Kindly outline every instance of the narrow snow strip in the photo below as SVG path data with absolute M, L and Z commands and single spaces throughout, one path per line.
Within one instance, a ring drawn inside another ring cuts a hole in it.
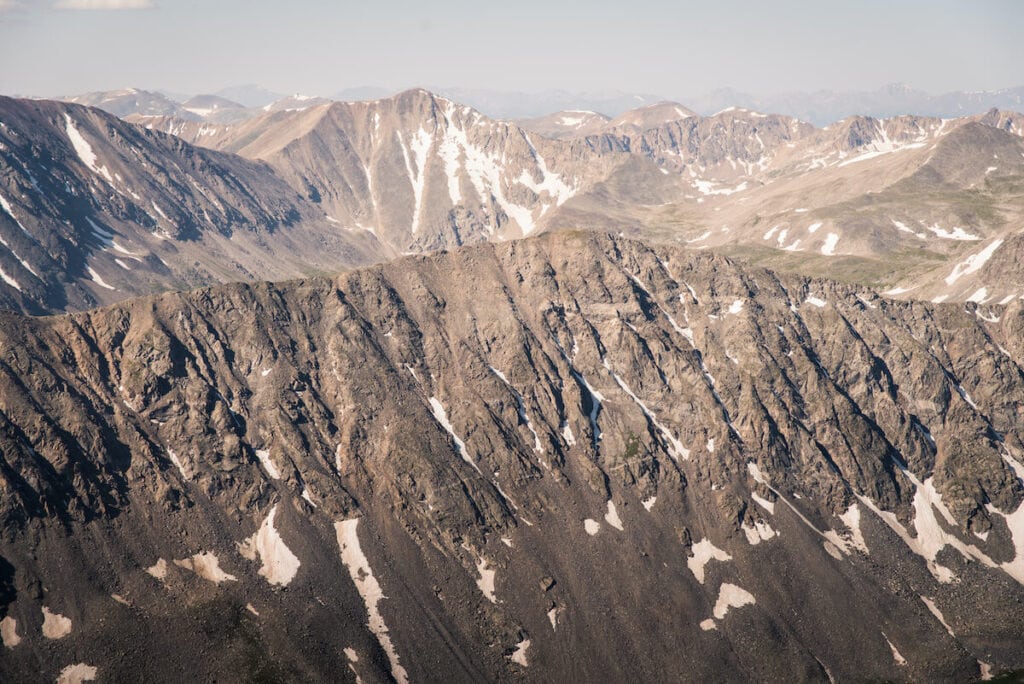
M 613 377 L 622 390 L 637 404 L 645 416 L 658 431 L 666 442 L 670 456 L 676 461 L 689 459 L 691 453 L 682 444 L 679 439 L 674 436 L 669 429 L 659 422 L 655 415 L 632 391 L 622 378 L 612 370 L 605 358 L 603 364 Z
M 51 612 L 49 608 L 44 606 L 42 609 L 43 618 L 42 631 L 43 636 L 48 639 L 59 639 L 64 637 L 71 633 L 72 629 L 72 621 L 63 615 Z
M 504 374 L 492 366 L 489 366 L 490 370 L 511 390 L 517 401 L 517 409 L 520 419 L 526 426 L 532 434 L 534 438 L 534 451 L 540 454 L 544 454 L 544 449 L 538 434 L 534 428 L 532 422 L 526 409 L 524 398 L 508 380 Z
M 883 637 L 884 637 L 891 650 L 895 663 L 900 666 L 904 666 L 907 665 L 907 661 L 900 653 L 887 636 L 883 632 Z
M 550 609 L 547 613 L 548 618 L 551 624 L 553 631 L 557 631 L 558 617 L 558 609 L 559 608 L 555 607 Z
M 936 223 L 931 226 L 926 226 L 926 228 L 940 238 L 945 239 L 963 241 L 975 241 L 983 239 L 980 236 L 969 233 L 960 227 L 956 227 L 951 231 L 942 228 Z
M 84 165 L 94 172 L 104 177 L 109 183 L 113 184 L 113 179 L 105 166 L 99 166 L 96 162 L 97 158 L 91 146 L 81 134 L 68 114 L 65 112 L 66 126 L 66 132 L 77 155 Z
M 826 301 L 818 297 L 814 296 L 809 296 L 805 299 L 805 303 L 806 303 L 819 308 L 823 308 L 827 305 Z
M 87 266 L 87 271 L 94 282 L 101 287 L 110 290 L 115 290 L 116 288 L 112 286 L 105 282 L 93 268 Z
M 299 560 L 286 545 L 274 525 L 274 519 L 278 508 L 276 504 L 258 530 L 248 539 L 237 544 L 240 554 L 251 561 L 259 557 L 263 565 L 257 573 L 266 579 L 269 583 L 280 586 L 287 586 L 295 576 L 301 564 Z
M 10 276 L 0 267 L 0 278 L 9 285 L 19 291 L 23 291 L 20 285 L 14 278 Z
M 928 609 L 933 615 L 945 628 L 949 634 L 955 638 L 955 634 L 950 626 L 946 621 L 942 613 L 932 599 L 921 595 L 920 597 Z
M 769 501 L 760 496 L 756 492 L 752 492 L 751 497 L 755 502 L 771 514 L 774 514 L 775 510 L 775 506 L 774 502 Z
M 963 261 L 957 264 L 951 272 L 945 279 L 946 285 L 952 285 L 964 275 L 968 275 L 977 271 L 982 268 L 985 264 L 1004 242 L 1003 239 L 996 239 L 982 250 L 975 254 L 969 256 Z
M 219 566 L 219 561 L 216 555 L 210 552 L 196 554 L 189 558 L 173 561 L 175 565 L 193 572 L 204 579 L 217 584 L 228 581 L 237 581 L 236 577 L 223 571 Z
M 622 522 L 618 514 L 614 502 L 608 499 L 607 506 L 607 511 L 604 517 L 605 521 L 611 526 L 621 531 L 624 530 Z
M 388 629 L 378 607 L 379 602 L 385 598 L 382 588 L 374 576 L 367 559 L 361 549 L 357 533 L 358 518 L 335 522 L 335 528 L 342 559 L 366 607 L 368 616 L 368 627 L 374 635 L 389 659 L 392 678 L 399 684 L 408 684 L 408 675 L 405 669 L 401 666 L 397 652 L 391 640 Z
M 756 603 L 754 596 L 749 592 L 736 585 L 729 583 L 723 583 L 720 588 L 719 595 L 713 610 L 713 614 L 715 618 L 720 620 L 724 618 L 728 612 L 730 608 L 737 608 Z
M 457 435 L 448 419 L 446 411 L 443 405 L 437 398 L 432 396 L 429 400 L 435 420 L 440 424 L 451 437 L 461 458 L 475 469 L 482 476 L 482 472 L 478 466 L 469 456 L 466 450 L 464 441 Z
M 29 232 L 18 219 L 13 212 L 12 207 L 2 194 L 0 196 L 0 206 L 16 224 L 25 234 L 31 236 Z
M 724 562 L 732 560 L 732 557 L 725 551 L 717 547 L 709 539 L 705 538 L 690 547 L 693 556 L 687 559 L 687 565 L 700 584 L 704 584 L 705 580 L 705 566 L 712 560 Z
M 583 375 L 574 369 L 570 369 L 572 374 L 584 387 L 589 394 L 591 407 L 588 418 L 591 426 L 595 446 L 601 438 L 601 433 L 597 418 L 601 408 L 601 402 L 605 401 L 605 397 L 592 386 L 583 376 Z
M 824 549 L 832 556 L 838 560 L 842 559 L 843 555 L 849 555 L 850 551 L 847 542 L 835 532 L 831 530 L 821 531 L 775 488 L 770 485 L 755 462 L 751 461 L 747 463 L 749 474 L 757 482 L 767 487 L 784 504 L 808 527 L 824 539 Z M 761 538 L 761 531 L 755 526 L 754 530 Z M 745 530 L 749 541 L 751 540 L 750 533 Z M 772 537 L 776 533 L 772 529 Z
M 185 465 L 172 449 L 168 449 L 167 453 L 169 459 L 172 463 L 179 471 L 184 479 L 190 479 L 191 475 L 187 471 Z
M 260 462 L 262 466 L 269 476 L 274 479 L 280 479 L 280 472 L 271 459 L 269 450 L 255 450 L 255 454 Z

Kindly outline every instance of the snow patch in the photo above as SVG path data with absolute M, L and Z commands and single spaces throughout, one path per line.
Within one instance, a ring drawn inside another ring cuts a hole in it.
M 166 560 L 160 557 L 154 565 L 146 569 L 146 572 L 155 578 L 162 581 L 166 578 L 168 566 Z
M 219 561 L 216 555 L 210 552 L 196 554 L 189 558 L 173 561 L 175 565 L 185 569 L 190 570 L 202 578 L 217 584 L 228 581 L 237 581 L 236 577 L 223 571 L 219 566 Z
M 752 492 L 751 497 L 756 503 L 766 510 L 769 514 L 774 514 L 775 510 L 775 506 L 774 502 L 769 501 L 760 496 L 756 492 Z
M 694 555 L 687 559 L 687 565 L 699 583 L 704 585 L 705 579 L 705 566 L 712 560 L 723 562 L 729 561 L 733 559 L 727 552 L 717 547 L 709 539 L 705 538 L 699 542 L 691 546 L 691 551 Z
M 908 664 L 906 660 L 888 638 L 883 633 L 883 637 L 884 637 L 891 650 L 895 663 L 899 666 L 904 666 Z
M 931 598 L 921 595 L 920 597 L 928 609 L 933 615 L 945 628 L 949 634 L 955 638 L 955 634 L 950 626 L 946 621 L 943 615 L 937 606 Z
M 11 649 L 15 647 L 21 642 L 21 638 L 17 633 L 17 626 L 15 618 L 11 616 L 5 616 L 0 622 L 0 639 L 5 647 Z
M 258 558 L 263 562 L 258 574 L 266 579 L 272 585 L 287 586 L 295 576 L 301 564 L 299 560 L 286 545 L 274 525 L 277 508 L 275 504 L 258 530 L 248 539 L 238 544 L 239 553 L 249 560 L 254 561 Z
M 457 451 L 463 460 L 474 468 L 482 476 L 482 472 L 475 462 L 470 458 L 466 450 L 464 441 L 457 436 L 447 416 L 445 408 L 437 398 L 432 396 L 429 401 L 435 419 L 445 430 L 449 434 L 456 446 Z
M 91 146 L 80 133 L 69 115 L 65 112 L 66 126 L 66 132 L 77 155 L 84 165 L 94 172 L 106 179 L 109 183 L 113 184 L 113 179 L 105 166 L 99 166 L 96 162 L 97 158 Z
M 830 256 L 835 254 L 835 249 L 841 236 L 836 233 L 828 233 L 821 249 L 821 254 Z
M 281 478 L 280 472 L 271 459 L 269 450 L 255 450 L 255 454 L 264 469 L 270 477 L 276 480 Z
M 476 581 L 477 586 L 486 598 L 493 603 L 497 603 L 495 592 L 496 569 L 492 567 L 488 567 L 489 563 L 486 558 L 481 557 L 476 566 L 480 576 Z
M 982 250 L 975 254 L 969 256 L 963 261 L 957 264 L 949 275 L 945 279 L 946 285 L 952 285 L 961 277 L 975 272 L 982 268 L 985 264 L 1004 242 L 1003 239 L 996 239 Z
M 731 608 L 739 608 L 748 605 L 752 605 L 756 603 L 754 596 L 749 592 L 736 585 L 729 583 L 723 583 L 720 588 L 719 595 L 713 610 L 714 617 L 719 620 L 723 619 Z
M 755 546 L 763 541 L 767 541 L 778 535 L 775 531 L 766 521 L 758 520 L 753 523 L 753 525 L 749 525 L 745 522 L 741 527 L 746 537 L 749 544 Z
M 84 663 L 76 663 L 78 664 L 69 665 L 62 669 L 56 681 L 59 684 L 80 684 L 83 682 L 95 680 L 98 672 L 98 668 Z
M 528 667 L 527 649 L 530 647 L 531 641 L 528 639 L 524 639 L 518 643 L 515 651 L 509 658 L 511 661 L 523 667 Z
M 937 223 L 930 226 L 924 226 L 931 232 L 941 239 L 955 240 L 960 241 L 973 241 L 982 240 L 981 236 L 974 235 L 967 232 L 961 227 L 954 227 L 952 231 L 941 228 Z
M 72 632 L 72 621 L 63 615 L 51 612 L 48 607 L 43 606 L 42 609 L 43 618 L 42 633 L 45 638 L 53 640 L 63 638 Z
M 656 496 L 653 496 L 647 499 L 646 499 L 641 502 L 643 507 L 649 512 L 651 511 L 656 502 L 657 498 Z
M 614 502 L 608 499 L 607 506 L 607 511 L 604 517 L 605 521 L 611 526 L 621 531 L 624 530 L 621 519 L 618 514 Z
M 112 286 L 105 282 L 93 268 L 89 267 L 86 269 L 90 276 L 91 280 L 101 287 L 110 290 L 115 290 L 116 288 Z
M 592 519 L 584 519 L 584 528 L 588 535 L 593 536 L 597 534 L 600 530 L 600 523 Z

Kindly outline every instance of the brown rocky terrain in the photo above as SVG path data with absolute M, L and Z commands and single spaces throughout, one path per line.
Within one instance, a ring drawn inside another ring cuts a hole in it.
M 587 233 L 571 232 L 399 260 L 327 278 L 235 285 L 138 298 L 102 309 L 50 318 L 0 314 L 0 679 L 54 678 L 67 668 L 94 668 L 99 679 L 472 680 L 872 681 L 965 681 L 1024 667 L 1024 528 L 1021 408 L 1024 404 L 1024 306 L 1016 300 L 1005 306 L 895 301 L 859 287 L 747 267 L 719 255 Z

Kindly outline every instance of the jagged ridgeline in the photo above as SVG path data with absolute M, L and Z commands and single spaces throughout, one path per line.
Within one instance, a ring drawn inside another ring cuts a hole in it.
M 84 313 L 40 319 L 4 313 L 0 333 L 0 680 L 93 674 L 100 680 L 203 680 L 590 681 L 873 680 L 964 681 L 1024 667 L 1024 501 L 1020 408 L 1024 403 L 1024 313 L 1018 300 L 1006 306 L 899 302 L 850 286 L 740 266 L 723 257 L 590 234 L 565 233 L 405 259 L 336 276 L 151 296 Z

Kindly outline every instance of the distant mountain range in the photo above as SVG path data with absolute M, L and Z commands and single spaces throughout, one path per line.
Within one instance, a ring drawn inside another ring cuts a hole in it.
M 563 110 L 592 112 L 614 118 L 634 109 L 672 99 L 682 102 L 694 112 L 708 116 L 731 106 L 790 116 L 822 127 L 855 114 L 883 118 L 907 114 L 952 118 L 981 113 L 993 108 L 1019 111 L 1024 109 L 1024 86 L 990 91 L 953 91 L 936 95 L 902 84 L 890 84 L 876 90 L 794 92 L 760 96 L 729 88 L 721 88 L 701 95 L 670 98 L 658 94 L 620 92 L 578 93 L 562 90 L 548 90 L 533 93 L 484 89 L 429 87 L 431 91 L 499 119 L 538 119 Z M 149 92 L 136 89 L 56 98 L 99 107 L 120 116 L 130 113 L 165 113 L 191 99 L 192 95 L 162 91 Z M 247 109 L 258 110 L 291 96 L 252 84 L 223 88 L 211 94 Z M 324 96 L 315 95 L 316 100 L 363 101 L 390 97 L 401 91 L 377 86 L 363 86 L 343 89 Z M 133 109 L 132 98 L 123 95 L 146 94 Z M 121 95 L 110 100 L 112 93 Z

